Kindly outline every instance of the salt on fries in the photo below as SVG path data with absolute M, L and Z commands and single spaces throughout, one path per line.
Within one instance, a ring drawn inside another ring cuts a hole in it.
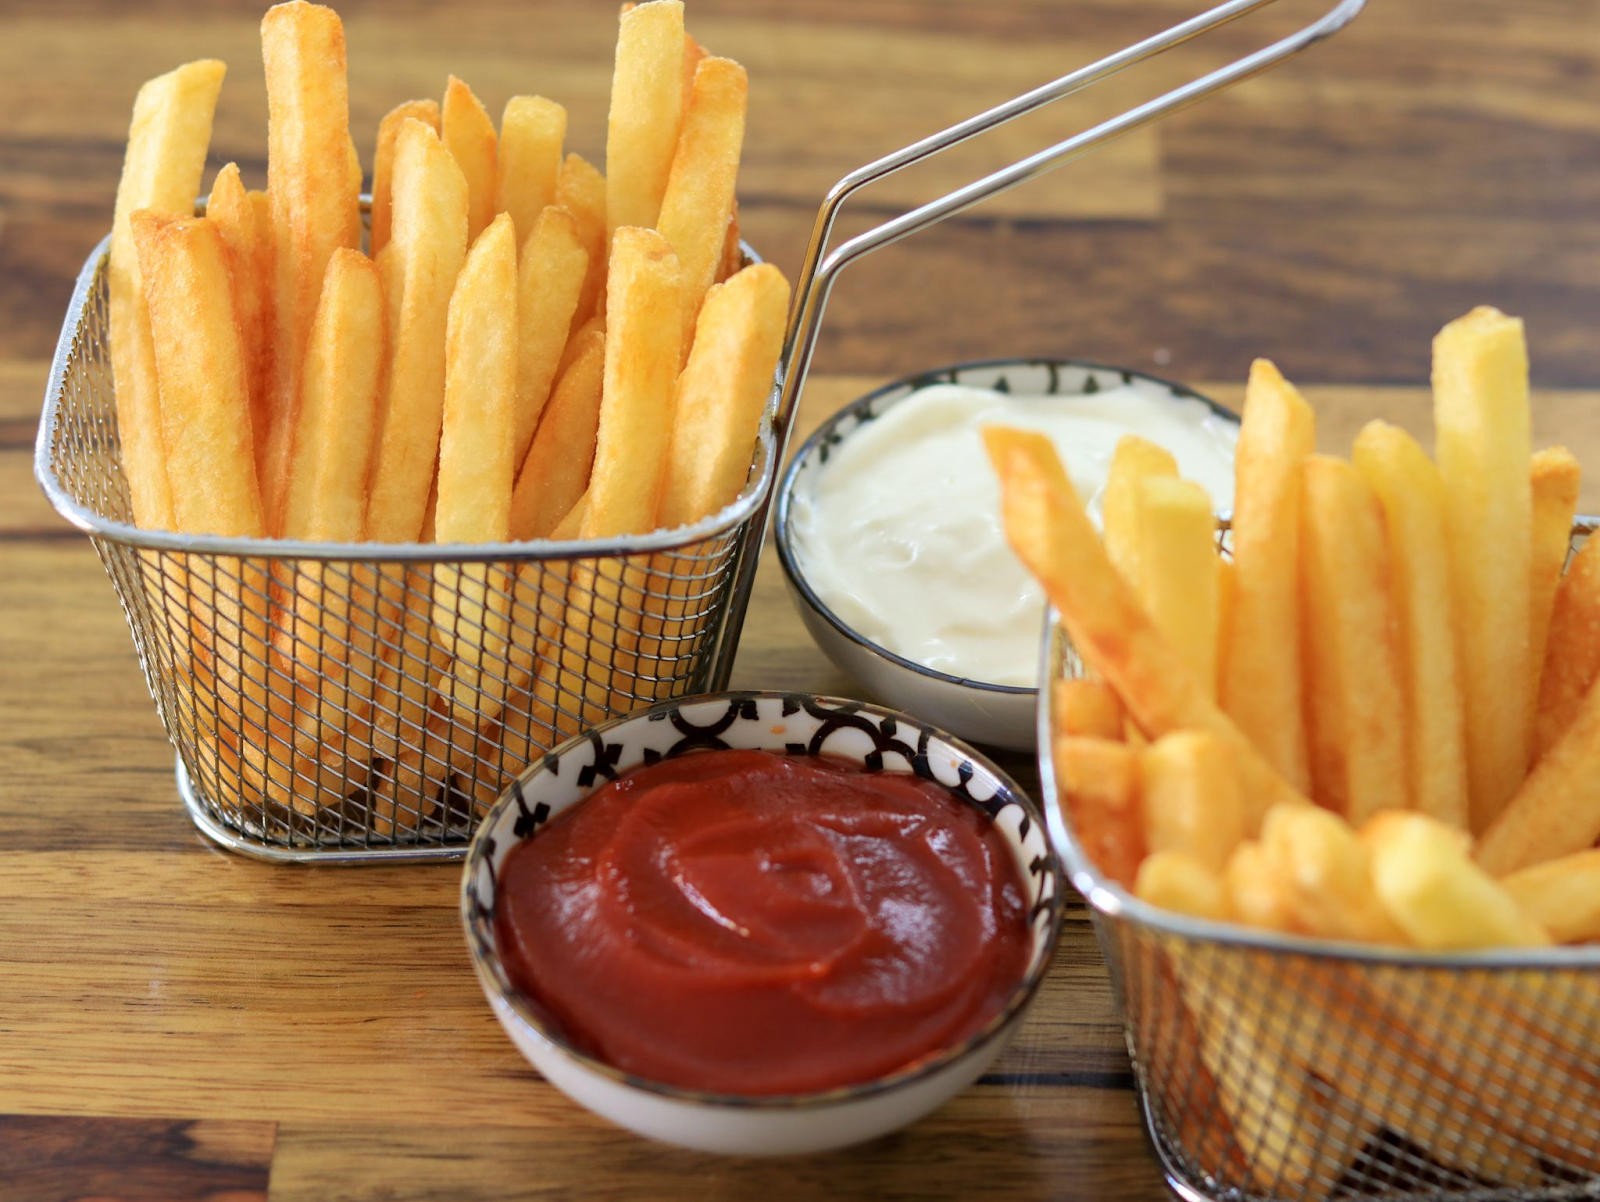
M 205 218 L 193 217 L 224 65 L 192 62 L 147 83 L 136 100 L 116 212 L 109 265 L 112 355 L 124 473 L 138 526 L 189 533 L 334 542 L 457 543 L 620 537 L 693 523 L 727 506 L 745 485 L 781 347 L 789 287 L 775 267 L 741 268 L 734 192 L 745 129 L 746 72 L 686 35 L 681 0 L 627 6 L 620 18 L 604 174 L 566 148 L 567 110 L 535 94 L 511 97 L 498 127 L 468 83 L 451 75 L 439 98 L 403 101 L 381 120 L 373 159 L 371 228 L 364 245 L 358 203 L 362 171 L 350 137 L 344 29 L 333 9 L 293 0 L 270 8 L 261 25 L 269 107 L 267 189 L 252 193 L 232 163 L 218 172 Z M 581 610 L 565 608 L 566 571 L 556 570 L 532 620 L 513 620 L 523 586 L 510 566 L 467 562 L 411 567 L 298 562 L 271 579 L 258 562 L 224 559 L 205 581 L 165 573 L 161 606 L 183 637 L 197 688 L 214 687 L 225 704 L 204 734 L 264 797 L 308 811 L 342 802 L 352 774 L 369 771 L 375 833 L 392 831 L 400 792 L 444 785 L 422 748 L 446 726 L 509 776 L 544 748 L 530 714 L 558 735 L 551 698 L 607 670 L 627 672 L 639 638 L 657 636 L 679 615 L 672 607 L 619 634 L 612 664 L 589 665 Z M 664 563 L 603 583 L 615 608 L 646 586 L 672 596 L 678 585 Z M 620 704 L 620 692 L 599 690 L 598 705 Z

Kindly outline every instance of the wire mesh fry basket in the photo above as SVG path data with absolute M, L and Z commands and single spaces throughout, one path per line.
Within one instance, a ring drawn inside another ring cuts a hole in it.
M 1044 641 L 1038 734 L 1044 814 L 1075 886 L 1086 898 L 1121 1010 L 1148 1129 L 1171 1185 L 1183 1198 L 1302 1201 L 1340 1197 L 1465 1202 L 1470 1199 L 1575 1199 L 1600 1197 L 1600 947 L 1430 955 L 1285 936 L 1184 917 L 1147 905 L 1104 876 L 1087 856 L 1060 803 L 1052 761 L 1052 685 L 1082 674 L 1082 666 L 1052 612 Z M 1595 519 L 1581 519 L 1572 539 L 1575 547 L 1596 527 Z
M 828 192 L 799 276 L 774 390 L 744 491 L 732 506 L 692 527 L 609 541 L 446 545 L 317 544 L 177 534 L 135 528 L 123 476 L 107 347 L 106 240 L 88 256 L 58 341 L 36 447 L 35 474 L 56 509 L 90 538 L 112 579 L 159 715 L 177 752 L 178 788 L 196 825 L 222 845 L 263 858 L 327 863 L 460 858 L 479 816 L 531 759 L 601 720 L 665 699 L 726 686 L 751 589 L 773 484 L 833 284 L 844 267 L 869 254 L 1278 63 L 1344 27 L 1366 0 L 1338 0 L 1322 17 L 1287 37 L 828 249 L 843 202 L 862 187 L 1078 91 L 1274 1 L 1228 0 L 1190 19 L 846 175 Z

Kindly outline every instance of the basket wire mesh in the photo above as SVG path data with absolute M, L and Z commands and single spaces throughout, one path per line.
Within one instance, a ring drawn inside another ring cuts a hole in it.
M 598 545 L 553 542 L 476 546 L 334 546 L 179 535 L 134 529 L 120 459 L 108 353 L 108 316 L 104 241 L 86 262 L 62 338 L 41 434 L 42 478 L 60 510 L 90 535 L 127 616 L 147 684 L 178 756 L 180 788 L 202 828 L 239 849 L 272 858 L 423 858 L 460 856 L 478 817 L 530 760 L 604 718 L 710 687 L 733 653 L 723 623 L 739 557 L 759 544 L 759 510 L 776 461 L 769 413 L 744 494 L 724 512 L 687 529 Z
M 1147 905 L 1101 874 L 1071 829 L 1052 765 L 1052 684 L 1084 672 L 1053 612 L 1047 618 L 1038 731 L 1044 812 L 1074 884 L 1087 901 L 1120 1009 L 1149 1133 L 1173 1188 L 1184 1198 L 1287 1202 L 1340 1198 L 1466 1202 L 1481 1199 L 1567 1200 L 1600 1197 L 1600 947 L 1481 952 L 1449 956 L 1331 943 L 1189 919 Z M 1596 526 L 1584 518 L 1574 532 L 1574 547 Z

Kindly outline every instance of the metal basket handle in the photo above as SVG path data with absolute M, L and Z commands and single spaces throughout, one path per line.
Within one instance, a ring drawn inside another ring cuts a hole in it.
M 833 228 L 844 202 L 861 188 L 1085 88 L 1268 4 L 1275 0 L 1230 0 L 1212 9 L 847 174 L 831 188 L 820 207 L 796 287 L 778 371 L 779 397 L 774 420 L 775 471 L 786 455 L 798 399 L 806 381 L 828 299 L 841 270 L 861 257 L 931 226 L 1077 158 L 1114 139 L 1272 67 L 1343 28 L 1364 8 L 1367 0 L 1340 0 L 1323 16 L 1293 34 L 988 175 L 882 223 L 828 251 Z M 724 626 L 713 691 L 726 688 L 757 565 L 773 489 L 768 489 L 752 519 L 759 536 L 743 545 Z

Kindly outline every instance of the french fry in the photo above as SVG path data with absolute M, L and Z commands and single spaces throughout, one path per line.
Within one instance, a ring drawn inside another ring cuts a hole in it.
M 514 219 L 502 212 L 474 244 L 461 271 L 449 306 L 444 413 L 439 455 L 435 533 L 438 542 L 499 542 L 508 540 L 514 463 L 506 432 L 514 420 L 516 400 L 517 252 Z M 453 713 L 459 718 L 486 705 L 497 709 L 504 696 L 505 668 L 494 669 L 492 661 L 505 661 L 512 581 L 499 566 L 476 564 L 437 564 L 434 569 L 434 620 L 440 644 L 455 657 L 448 686 Z
M 290 0 L 271 7 L 262 20 L 261 32 L 268 96 L 268 184 L 275 258 L 273 357 L 267 436 L 257 442 L 255 457 L 268 533 L 278 532 L 293 450 L 304 349 L 330 256 L 339 246 L 359 247 L 350 234 L 360 229 L 359 182 L 351 184 L 345 42 L 341 21 L 331 8 Z
M 1136 529 L 1139 593 L 1158 630 L 1172 645 L 1213 699 L 1218 663 L 1219 579 L 1215 541 L 1216 523 L 1210 500 L 1203 487 L 1193 482 L 1164 476 L 1151 476 L 1140 483 Z
M 149 310 L 162 402 L 162 435 L 171 469 L 175 519 L 184 532 L 258 538 L 264 533 L 260 496 L 250 455 L 249 408 L 243 350 L 234 313 L 226 248 L 214 223 L 204 218 L 178 218 L 148 211 L 132 215 L 131 226 Z
M 1272 766 L 1296 789 L 1307 790 L 1311 782 L 1305 726 L 1297 717 L 1302 709 L 1297 563 L 1299 557 L 1301 464 L 1314 449 L 1315 421 L 1310 407 L 1269 361 L 1257 360 L 1251 368 L 1235 462 L 1235 495 L 1232 522 L 1232 551 L 1236 583 L 1226 657 L 1222 665 L 1220 697 L 1223 709 Z
M 691 103 L 697 69 L 699 65 L 708 55 L 707 49 L 686 31 L 684 38 L 684 47 L 682 81 L 682 100 L 683 112 L 687 113 Z M 635 6 L 630 4 L 624 10 Z
M 1566 731 L 1541 759 L 1510 803 L 1484 833 L 1477 850 L 1477 861 L 1493 876 L 1500 877 L 1539 862 L 1573 853 L 1594 845 L 1600 837 L 1600 682 L 1590 687 Z
M 147 304 L 161 398 L 161 434 L 168 466 L 176 528 L 186 532 L 241 537 L 263 537 L 265 528 L 251 450 L 248 391 L 244 355 L 234 312 L 226 248 L 214 224 L 205 219 L 179 218 L 143 211 L 132 215 L 131 224 Z M 247 754 L 254 750 L 253 770 L 259 775 L 266 730 L 265 695 L 267 585 L 258 561 L 218 556 L 213 571 L 188 574 L 188 598 L 197 622 L 216 631 L 214 652 L 221 707 L 218 726 L 235 736 Z
M 1428 950 L 1464 950 L 1487 947 L 1534 947 L 1550 945 L 1550 935 L 1520 909 L 1514 899 L 1469 855 L 1467 836 L 1424 815 L 1392 811 L 1376 816 L 1360 833 L 1369 851 L 1373 885 L 1383 907 L 1413 945 Z
M 232 285 L 234 305 L 244 349 L 253 441 L 265 437 L 268 414 L 266 403 L 270 378 L 271 334 L 272 276 L 259 271 L 264 253 L 260 243 L 264 235 L 258 234 L 254 207 L 243 186 L 237 165 L 230 162 L 218 172 L 209 197 L 207 216 L 215 224 L 225 243 Z
M 717 288 L 705 299 L 689 360 L 678 380 L 674 422 L 664 490 L 656 525 L 669 528 L 690 524 L 721 510 L 736 499 L 747 480 L 761 420 L 771 394 L 784 335 L 790 289 L 780 270 L 768 263 L 750 266 Z
M 1290 900 L 1268 853 L 1260 840 L 1241 841 L 1234 849 L 1222 871 L 1230 912 L 1241 922 L 1260 929 L 1287 932 L 1296 930 Z
M 1105 548 L 1114 566 L 1135 592 L 1139 592 L 1141 578 L 1139 562 L 1140 539 L 1139 526 L 1143 484 L 1147 479 L 1159 477 L 1177 479 L 1177 467 L 1174 457 L 1163 448 L 1137 435 L 1128 434 L 1120 437 L 1108 469 L 1102 499 L 1102 520 Z
M 283 524 L 283 537 L 315 541 L 359 542 L 365 531 L 366 482 L 376 435 L 381 368 L 385 350 L 384 299 L 376 265 L 357 251 L 340 247 L 331 258 L 308 343 L 298 431 Z M 349 762 L 346 739 L 357 740 L 365 732 L 372 684 L 379 670 L 375 622 L 360 615 L 376 609 L 376 598 L 358 570 L 343 571 L 323 561 L 305 560 L 295 567 L 290 615 L 274 635 L 275 652 L 287 662 L 298 687 L 292 691 L 294 714 L 278 714 L 295 725 L 293 773 L 287 756 L 268 763 L 268 795 L 308 812 L 337 800 L 360 783 L 361 767 Z M 320 799 L 295 783 L 314 780 L 323 792 Z
M 1453 605 L 1443 511 L 1443 488 L 1438 470 L 1410 435 L 1384 422 L 1374 421 L 1365 426 L 1354 442 L 1353 461 L 1384 507 L 1406 718 L 1406 758 L 1409 774 L 1408 796 L 1417 810 L 1463 830 L 1469 829 L 1462 700 L 1452 613 Z
M 655 227 L 678 141 L 683 101 L 684 26 L 682 0 L 653 0 L 621 14 L 606 138 L 606 204 L 608 237 L 623 227 Z
M 451 74 L 448 81 L 441 112 L 440 135 L 444 146 L 450 153 L 463 173 L 468 185 L 468 242 L 470 246 L 496 215 L 497 139 L 493 123 L 481 102 L 465 82 Z
M 1555 596 L 1569 556 L 1572 524 L 1581 485 L 1581 469 L 1575 457 L 1564 447 L 1545 448 L 1532 456 L 1530 475 L 1531 493 L 1529 691 L 1529 749 L 1536 760 L 1539 750 L 1537 719 L 1541 681 Z
M 724 240 L 729 225 L 744 134 L 748 87 L 746 72 L 738 63 L 722 58 L 705 58 L 698 66 L 660 209 L 658 228 L 677 254 L 683 274 L 685 292 L 682 360 L 687 361 L 701 304 L 716 280 L 723 256 Z
M 1138 765 L 1135 753 L 1122 742 L 1080 736 L 1057 737 L 1053 747 L 1055 777 L 1060 793 L 1060 802 L 1089 858 L 1104 875 L 1132 891 L 1146 848 L 1139 818 L 1138 793 Z
M 1302 470 L 1300 561 L 1305 659 L 1304 687 L 1314 799 L 1360 824 L 1381 810 L 1408 806 L 1404 708 L 1384 516 L 1377 498 L 1356 469 L 1343 460 L 1315 454 L 1305 460 Z
M 1115 694 L 1105 683 L 1084 679 L 1057 680 L 1053 685 L 1052 708 L 1056 734 L 1089 737 L 1117 741 L 1123 736 L 1123 710 Z
M 392 286 L 388 289 L 392 320 L 381 435 L 372 470 L 368 539 L 386 542 L 414 542 L 421 531 L 438 445 L 445 390 L 445 340 L 449 301 L 467 248 L 467 186 L 465 178 L 434 132 L 421 122 L 406 121 L 397 136 L 393 181 L 394 210 L 392 243 L 385 249 Z
M 608 303 L 603 400 L 583 538 L 603 538 L 655 529 L 659 501 L 668 473 L 674 411 L 679 326 L 664 328 L 681 320 L 681 275 L 671 247 L 654 231 L 629 227 L 619 230 L 612 246 L 607 287 Z M 676 4 L 677 0 L 653 0 L 634 11 L 642 13 L 660 4 Z
M 1008 540 L 1059 610 L 1076 649 L 1090 667 L 1114 688 L 1141 730 L 1152 738 L 1179 729 L 1209 730 L 1221 737 L 1234 755 L 1246 809 L 1245 834 L 1254 836 L 1268 807 L 1281 801 L 1306 801 L 1285 781 L 1216 705 L 1156 629 L 1110 561 L 1048 439 L 1041 435 L 989 426 L 984 432 L 987 450 L 1002 483 L 1002 505 Z
M 1501 878 L 1500 884 L 1526 915 L 1548 931 L 1555 940 L 1562 943 L 1600 941 L 1600 849 L 1590 848 L 1560 858 L 1529 866 Z
M 1138 784 L 1145 842 L 1151 853 L 1177 852 L 1193 860 L 1214 875 L 1221 873 L 1234 849 L 1244 837 L 1244 806 L 1230 751 L 1216 735 L 1200 731 L 1172 731 L 1141 750 L 1138 757 Z
M 431 99 L 405 101 L 389 111 L 380 122 L 375 150 L 370 220 L 370 247 L 374 260 L 389 242 L 392 222 L 392 178 L 394 154 L 401 125 L 408 119 L 420 121 L 438 133 L 441 117 L 439 103 Z
M 1174 912 L 1212 921 L 1228 921 L 1231 917 L 1226 890 L 1216 870 L 1194 855 L 1175 849 L 1151 850 L 1139 866 L 1134 887 L 1135 894 L 1144 901 Z
M 251 189 L 246 193 L 253 212 L 259 259 L 257 271 L 259 277 L 268 281 L 268 291 L 275 293 L 276 252 L 273 237 L 271 201 L 266 189 Z
M 604 333 L 595 329 L 583 335 L 576 357 L 557 383 L 550 402 L 519 471 L 511 499 L 510 522 L 511 538 L 518 540 L 547 538 L 588 488 L 596 441 L 604 371 Z
M 1278 895 L 1283 899 L 1293 929 L 1322 938 L 1389 944 L 1404 943 L 1404 936 L 1379 903 L 1373 882 L 1369 853 L 1351 827 L 1337 815 L 1318 806 L 1279 806 L 1268 812 L 1261 831 L 1262 860 L 1275 877 Z
M 557 179 L 555 201 L 573 216 L 581 242 L 588 257 L 588 266 L 573 322 L 575 335 L 579 326 L 595 317 L 605 284 L 609 243 L 606 213 L 606 185 L 604 176 L 579 154 L 569 154 L 564 161 Z
M 556 182 L 562 165 L 562 151 L 567 129 L 567 113 L 563 106 L 542 96 L 513 96 L 504 107 L 499 138 L 495 198 L 496 212 L 509 212 L 515 222 L 518 248 L 525 244 L 541 211 L 555 201 Z
M 586 274 L 588 257 L 579 239 L 574 219 L 566 209 L 554 205 L 545 207 L 532 222 L 532 229 L 521 249 L 517 295 L 516 401 L 509 442 L 514 467 L 522 462 L 551 391 Z
M 1220 697 L 1222 669 L 1229 659 L 1229 640 L 1233 626 L 1233 615 L 1237 586 L 1237 576 L 1232 560 L 1223 556 L 1219 549 L 1216 560 L 1217 590 L 1217 624 L 1216 675 L 1213 695 Z
M 1581 707 L 1585 696 L 1600 675 L 1600 538 L 1590 537 L 1576 554 L 1558 586 L 1552 610 L 1536 717 L 1537 757 L 1541 759 L 1562 739 Z
M 1528 767 L 1527 681 L 1532 670 L 1529 658 L 1531 553 L 1530 424 L 1527 359 L 1521 322 L 1489 308 L 1479 308 L 1444 327 L 1434 340 L 1433 381 L 1436 456 L 1444 486 L 1446 529 L 1456 607 L 1454 612 L 1465 702 L 1466 753 L 1472 830 L 1484 831 L 1516 793 Z
M 131 215 L 140 210 L 185 217 L 192 213 L 211 136 L 212 118 L 226 66 L 218 60 L 204 60 L 183 65 L 142 85 L 135 100 L 122 173 L 117 192 L 108 270 L 110 350 L 121 450 L 119 467 L 128 484 L 134 523 L 144 529 L 174 529 L 174 512 L 164 447 L 156 363 Z

